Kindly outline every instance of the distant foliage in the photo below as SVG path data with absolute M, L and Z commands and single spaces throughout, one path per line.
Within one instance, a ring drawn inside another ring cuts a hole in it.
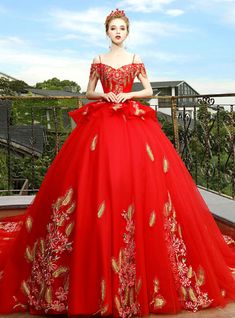
M 14 80 L 12 81 L 2 77 L 1 79 L 0 77 L 0 97 L 1 95 L 3 96 L 7 95 L 12 96 L 17 95 L 21 93 L 26 92 L 27 87 L 28 89 L 28 84 L 23 81 L 19 80 Z
M 62 90 L 75 92 L 79 92 L 81 89 L 80 84 L 79 86 L 76 82 L 68 80 L 61 80 L 55 77 L 54 78 L 46 80 L 43 82 L 36 83 L 36 88 L 40 89 L 57 90 Z

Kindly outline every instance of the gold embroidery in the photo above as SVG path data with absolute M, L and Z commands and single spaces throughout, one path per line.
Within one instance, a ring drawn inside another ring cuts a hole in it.
M 166 301 L 163 296 L 159 294 L 159 281 L 158 279 L 154 279 L 153 281 L 154 289 L 153 298 L 151 302 L 150 303 L 152 306 L 153 304 L 154 309 L 159 309 L 163 307 L 166 303 Z
M 90 147 L 91 151 L 94 151 L 96 147 L 98 137 L 97 133 L 92 140 L 91 145 Z
M 74 212 L 76 205 L 76 204 L 77 203 L 73 202 L 66 211 L 69 215 L 70 214 Z
M 65 230 L 66 235 L 69 236 L 70 235 L 72 231 L 74 226 L 74 222 L 70 222 L 72 223 L 68 224 Z
M 119 282 L 118 295 L 115 296 L 115 303 L 121 317 L 125 314 L 126 317 L 131 317 L 138 314 L 140 307 L 140 305 L 137 300 L 137 295 L 136 290 L 141 287 L 140 281 L 136 282 L 136 275 L 135 252 L 135 243 L 134 236 L 135 224 L 133 219 L 134 209 L 134 204 L 129 204 L 127 211 L 123 211 L 122 215 L 127 222 L 126 227 L 127 232 L 123 234 L 123 239 L 126 246 L 120 249 L 119 254 L 118 262 L 114 257 L 111 259 L 113 271 L 118 274 L 119 278 Z
M 30 289 L 27 283 L 25 282 L 27 281 L 23 281 L 21 285 L 21 288 L 23 292 L 26 296 L 29 296 L 30 294 Z
M 154 161 L 154 156 L 150 147 L 147 142 L 146 144 L 146 150 L 151 160 Z
M 145 110 L 144 110 L 140 108 L 139 109 L 139 104 L 137 102 L 133 101 L 133 106 L 135 109 L 135 110 L 134 114 L 138 116 L 141 114 L 145 114 Z
M 60 276 L 62 274 L 67 273 L 69 269 L 66 267 L 60 267 L 51 275 L 56 278 Z
M 111 261 L 112 267 L 116 274 L 117 273 L 119 272 L 119 268 L 116 260 L 114 259 L 116 258 L 112 258 Z
M 50 287 L 48 287 L 45 294 L 45 299 L 48 304 L 51 304 L 52 300 L 52 288 Z
M 206 308 L 212 303 L 213 299 L 209 299 L 208 293 L 202 291 L 200 287 L 204 282 L 204 271 L 201 265 L 198 267 L 197 275 L 191 264 L 187 265 L 187 249 L 183 239 L 180 225 L 177 220 L 176 216 L 176 212 L 173 206 L 171 212 L 169 208 L 173 203 L 166 202 L 164 206 L 164 211 L 165 219 L 164 228 L 166 232 L 166 238 L 167 246 L 170 257 L 172 264 L 173 272 L 176 284 L 179 290 L 183 297 L 182 301 L 185 309 L 191 310 L 195 312 L 200 308 Z M 168 195 L 168 199 L 171 197 Z
M 163 161 L 163 169 L 164 173 L 168 172 L 169 168 L 169 162 L 168 161 L 164 156 Z
M 101 218 L 104 212 L 105 208 L 105 201 L 103 201 L 99 207 L 97 215 L 98 215 L 98 218 Z
M 226 292 L 223 288 L 221 291 L 221 296 L 224 297 L 226 296 Z
M 70 188 L 65 195 L 63 199 L 62 197 L 62 201 L 61 205 L 64 206 L 68 205 L 70 202 L 73 195 L 73 190 L 74 189 Z
M 30 247 L 27 247 L 25 252 L 25 256 L 28 261 L 31 262 L 34 260 L 34 252 L 36 251 L 31 251 Z
M 32 217 L 30 216 L 28 216 L 25 223 L 26 228 L 28 232 L 31 232 L 33 221 Z
M 106 286 L 104 278 L 101 282 L 101 297 L 102 301 L 104 301 L 106 294 Z
M 152 227 L 153 227 L 154 223 L 155 225 L 156 216 L 155 211 L 152 211 L 151 216 L 150 214 L 149 226 Z
M 122 108 L 122 103 L 118 103 L 116 104 L 112 107 L 115 111 L 120 108 Z

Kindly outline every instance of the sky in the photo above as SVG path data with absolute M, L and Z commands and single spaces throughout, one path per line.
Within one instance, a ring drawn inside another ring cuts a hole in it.
M 44 0 L 36 1 L 0 0 L 0 72 L 6 73 L 31 85 L 35 84 L 53 77 L 72 80 L 78 83 L 84 92 L 86 90 L 90 66 L 93 57 L 109 51 L 109 42 L 104 30 L 104 22 L 107 15 L 116 8 L 123 9 L 130 20 L 130 34 L 125 44 L 128 51 L 138 54 L 145 64 L 150 81 L 184 80 L 201 94 L 216 93 L 235 93 L 235 0 L 189 0 L 185 1 L 171 0 L 123 0 L 117 1 L 95 0 L 91 1 L 67 0 Z

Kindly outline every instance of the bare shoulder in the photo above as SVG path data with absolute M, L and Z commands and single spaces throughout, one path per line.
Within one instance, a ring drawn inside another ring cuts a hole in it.
M 141 57 L 137 54 L 135 54 L 134 59 L 134 63 L 142 63 L 142 61 Z
M 100 55 L 98 55 L 94 57 L 92 63 L 94 63 L 95 64 L 100 62 Z

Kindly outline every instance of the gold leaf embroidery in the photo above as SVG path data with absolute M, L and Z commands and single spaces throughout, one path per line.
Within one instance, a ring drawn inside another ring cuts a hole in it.
M 98 137 L 97 133 L 93 139 L 92 138 L 91 146 L 90 147 L 91 151 L 94 151 L 96 147 Z
M 69 276 L 67 276 L 67 277 L 64 284 L 64 290 L 67 291 L 69 290 Z
M 70 214 L 74 212 L 76 204 L 77 203 L 73 202 L 66 211 L 69 215 Z
M 101 218 L 104 212 L 105 208 L 105 201 L 103 201 L 99 207 L 97 215 L 98 215 L 98 218 Z
M 192 287 L 189 287 L 189 295 L 190 299 L 194 302 L 197 302 L 197 298 Z
M 101 308 L 101 315 L 103 315 L 107 312 L 108 308 L 108 304 L 105 305 L 105 306 Z
M 50 287 L 48 287 L 45 294 L 45 299 L 48 304 L 50 304 L 52 301 L 52 288 Z
M 169 169 L 169 163 L 167 159 L 166 158 L 165 156 L 163 159 L 163 170 L 165 174 Z
M 101 282 L 101 297 L 102 301 L 104 301 L 106 293 L 106 286 L 104 278 Z
M 73 190 L 71 187 L 67 192 L 61 204 L 64 206 L 68 205 L 70 202 L 73 194 Z
M 112 267 L 115 272 L 118 273 L 119 269 L 118 265 L 114 257 L 113 259 L 112 257 L 111 261 Z
M 125 288 L 125 292 L 124 305 L 126 306 L 128 302 L 129 296 L 129 288 L 127 288 L 126 290 Z
M 142 285 L 142 281 L 141 278 L 139 278 L 137 283 L 136 290 L 137 295 L 138 294 L 140 290 Z
M 146 150 L 151 160 L 154 161 L 154 156 L 150 147 L 147 142 L 146 144 Z
M 32 228 L 32 226 L 33 220 L 31 216 L 28 216 L 26 220 L 26 221 L 25 225 L 28 232 L 30 232 Z
M 54 273 L 53 271 L 53 275 L 52 273 L 53 277 L 57 278 L 58 277 L 62 274 L 67 272 L 68 270 L 68 268 L 66 267 L 62 267 L 58 268 Z
M 178 232 L 181 239 L 182 237 L 182 232 L 181 227 L 182 226 L 178 225 Z
M 27 283 L 25 282 L 27 281 L 23 281 L 21 285 L 21 288 L 23 292 L 26 296 L 29 296 L 30 294 L 30 289 Z
M 74 226 L 74 222 L 71 222 L 71 223 L 67 225 L 65 232 L 68 237 L 70 235 L 72 231 Z
M 28 261 L 31 262 L 34 260 L 33 250 L 32 252 L 30 248 L 31 247 L 27 247 L 25 252 L 25 256 Z
M 223 288 L 221 291 L 221 296 L 224 297 L 226 296 L 226 292 Z
M 120 249 L 119 254 L 119 267 L 121 267 L 123 258 L 123 251 L 124 250 Z
M 186 291 L 185 287 L 181 286 L 181 292 L 183 296 L 184 300 L 186 300 L 187 295 L 187 291 Z
M 187 275 L 188 278 L 192 278 L 193 274 L 192 267 L 190 264 Z
M 116 294 L 115 299 L 115 303 L 118 310 L 120 312 L 121 307 L 120 302 Z
M 204 283 L 205 277 L 203 268 L 200 266 L 199 265 L 198 272 L 196 280 L 196 284 L 199 286 L 202 286 Z
M 150 214 L 149 226 L 152 227 L 153 227 L 154 223 L 155 225 L 156 216 L 155 211 L 152 211 L 151 216 Z
M 133 204 L 130 204 L 128 208 L 128 212 L 127 213 L 129 221 L 130 219 L 131 221 L 134 212 L 134 208 Z
M 169 211 L 173 210 L 172 209 L 172 203 L 170 193 L 168 190 L 168 197 L 169 207 Z
M 170 212 L 169 207 L 169 202 L 166 202 L 164 205 L 164 215 L 167 216 L 168 216 Z
M 45 292 L 45 288 L 46 286 L 44 282 L 41 284 L 40 294 L 39 292 L 39 297 L 42 298 L 44 296 Z
M 41 239 L 40 242 L 40 246 L 42 255 L 44 256 L 45 250 L 45 243 L 43 239 Z

